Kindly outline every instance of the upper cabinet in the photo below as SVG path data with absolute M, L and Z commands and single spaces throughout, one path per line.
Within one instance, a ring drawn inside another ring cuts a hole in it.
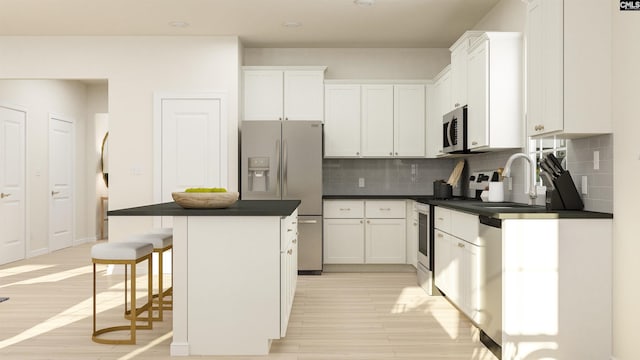
M 443 125 L 443 115 L 450 110 L 451 98 L 451 79 L 450 66 L 446 66 L 434 79 L 434 83 L 427 85 L 427 117 L 426 140 L 426 158 L 433 158 L 441 157 L 446 155 L 443 151 L 442 133 Z
M 359 84 L 329 83 L 325 86 L 325 144 L 324 157 L 367 157 L 378 158 L 401 157 L 413 157 L 420 158 L 425 156 L 425 125 L 426 99 L 424 83 L 390 84 Z
M 557 0 L 529 0 L 527 12 L 527 134 L 531 136 L 543 136 L 554 135 L 567 138 L 587 136 L 612 132 L 611 109 L 611 77 L 612 73 L 611 50 L 611 4 L 605 1 Z
M 475 40 L 469 49 L 468 58 L 468 92 L 467 103 L 468 145 L 470 150 L 482 151 L 497 150 L 522 147 L 523 143 L 522 126 L 523 121 L 522 100 L 522 37 L 520 33 L 508 32 L 485 32 Z
M 324 73 L 327 67 L 274 67 L 248 66 L 243 68 L 243 120 L 323 120 L 324 100 Z
M 448 112 L 458 107 L 466 105 L 468 92 L 467 86 L 468 58 L 468 52 L 470 45 L 483 32 L 475 31 L 467 31 L 450 47 L 451 55 L 451 101 L 446 112 Z

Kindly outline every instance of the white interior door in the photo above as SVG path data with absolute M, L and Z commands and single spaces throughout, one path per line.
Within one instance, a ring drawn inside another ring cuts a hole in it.
M 50 191 L 50 226 L 49 230 L 50 238 L 50 252 L 71 246 L 73 240 L 74 188 L 73 184 L 74 164 L 74 127 L 71 121 L 60 116 L 50 114 L 49 147 L 50 160 L 49 167 Z
M 182 191 L 186 188 L 193 187 L 227 187 L 226 148 L 226 129 L 223 121 L 221 99 L 162 99 L 162 106 L 162 194 L 161 202 L 173 202 L 171 193 L 175 191 Z M 162 227 L 172 227 L 172 218 L 166 216 L 162 221 Z
M 25 133 L 26 112 L 1 106 L 0 107 L 0 265 L 25 258 L 26 251 L 25 236 L 26 231 L 25 220 Z

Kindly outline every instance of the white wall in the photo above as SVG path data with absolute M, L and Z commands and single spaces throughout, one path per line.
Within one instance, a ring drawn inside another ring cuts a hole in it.
M 524 0 L 501 0 L 474 26 L 473 30 L 494 31 L 514 31 L 525 32 L 526 26 L 526 10 L 527 6 Z
M 189 36 L 122 37 L 116 36 L 92 37 L 18 37 L 0 37 L 0 78 L 63 79 L 109 79 L 110 175 L 109 192 L 111 209 L 150 204 L 153 200 L 153 92 L 206 92 L 221 91 L 228 93 L 228 149 L 229 157 L 228 182 L 230 190 L 237 190 L 237 142 L 239 43 L 237 37 Z M 111 240 L 118 240 L 128 233 L 142 231 L 152 226 L 152 218 L 115 217 L 110 219 L 109 226 Z
M 87 124 L 86 108 L 87 100 L 87 89 L 85 85 L 77 81 L 41 80 L 0 80 L 0 102 L 21 106 L 27 110 L 26 134 L 27 138 L 27 214 L 29 227 L 26 234 L 28 243 L 27 256 L 48 252 L 48 230 L 50 190 L 49 179 L 49 113 L 55 113 L 74 120 L 75 132 L 75 175 L 74 180 L 76 189 L 74 202 L 76 217 L 74 233 L 74 240 L 82 242 L 93 238 L 93 230 L 88 227 L 89 216 L 86 211 L 86 205 L 88 201 L 86 169 L 88 159 L 94 160 L 88 155 L 85 135 Z
M 448 49 L 433 48 L 429 49 L 385 48 L 245 48 L 243 65 L 280 66 L 311 65 L 328 66 L 325 79 L 431 79 L 450 62 L 450 53 Z
M 612 0 L 613 71 L 612 98 L 614 137 L 614 203 L 613 301 L 613 311 L 614 315 L 613 332 L 614 355 L 617 360 L 631 360 L 640 359 L 640 349 L 638 342 L 640 335 L 638 328 L 640 321 L 640 287 L 637 280 L 640 275 L 640 222 L 638 218 L 638 179 L 640 179 L 640 152 L 638 136 L 640 132 L 640 121 L 638 121 L 638 84 L 640 84 L 640 72 L 638 68 L 640 61 L 640 43 L 636 40 L 640 34 L 640 12 L 634 11 L 621 12 L 618 8 L 620 2 Z
M 86 135 L 88 160 L 87 167 L 87 196 L 89 200 L 85 207 L 88 214 L 88 229 L 94 229 L 93 234 L 96 239 L 100 239 L 100 208 L 101 196 L 108 196 L 108 190 L 103 180 L 100 167 L 101 155 L 101 147 L 103 138 L 108 129 L 108 84 L 89 84 L 87 87 L 87 111 L 86 109 L 87 122 Z M 108 227 L 105 222 L 105 235 L 106 237 Z

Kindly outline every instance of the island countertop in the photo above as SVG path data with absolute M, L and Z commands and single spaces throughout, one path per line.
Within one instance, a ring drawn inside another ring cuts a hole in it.
M 300 204 L 301 200 L 239 200 L 235 203 L 227 208 L 214 209 L 210 208 L 186 209 L 174 202 L 170 202 L 136 207 L 113 210 L 108 211 L 107 216 L 287 216 L 291 215 Z

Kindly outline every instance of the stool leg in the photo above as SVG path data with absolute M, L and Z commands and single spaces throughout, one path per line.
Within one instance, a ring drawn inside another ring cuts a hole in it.
M 97 326 L 96 325 L 96 274 L 96 264 L 97 263 L 93 262 L 93 335 L 97 334 L 96 333 Z
M 164 300 L 163 287 L 163 252 L 158 252 L 159 262 L 158 269 L 159 267 L 159 279 L 158 302 L 158 309 L 159 313 L 158 318 L 161 321 L 163 321 L 163 304 Z
M 135 345 L 136 341 L 137 309 L 136 304 L 136 264 L 134 263 L 130 266 L 132 267 L 131 274 L 132 272 L 131 279 L 131 340 Z M 126 285 L 126 278 L 125 283 Z
M 147 261 L 148 263 L 148 274 L 147 278 L 148 280 L 148 284 L 147 307 L 148 305 L 147 312 L 148 316 L 147 318 L 149 329 L 153 328 L 152 327 L 153 316 L 153 299 L 152 295 L 153 291 L 152 272 L 152 256 L 150 256 Z M 162 311 L 159 315 L 162 316 Z

